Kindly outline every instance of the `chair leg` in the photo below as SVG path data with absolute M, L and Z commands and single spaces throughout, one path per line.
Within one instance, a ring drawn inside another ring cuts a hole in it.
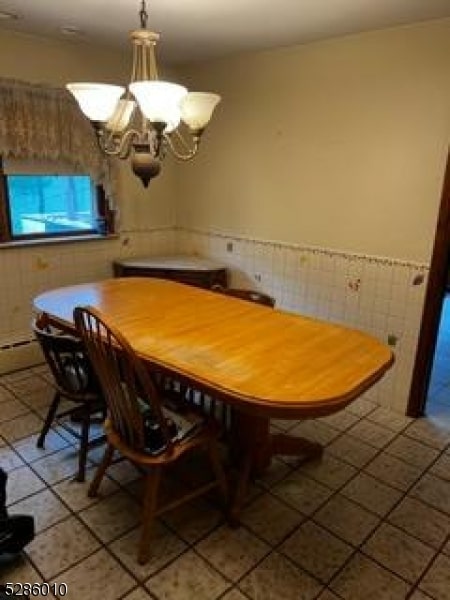
M 111 464 L 114 452 L 114 447 L 108 443 L 106 447 L 104 455 L 100 464 L 97 469 L 96 473 L 89 487 L 88 492 L 88 497 L 92 498 L 96 496 L 101 482 L 106 471 L 110 464 Z
M 81 434 L 79 452 L 79 463 L 78 472 L 75 478 L 76 481 L 81 482 L 85 482 L 85 474 L 89 441 L 90 419 L 90 408 L 87 404 L 83 410 L 81 422 Z
M 224 501 L 225 507 L 227 507 L 229 498 L 228 485 L 227 479 L 220 459 L 219 450 L 217 442 L 214 442 L 209 445 L 208 454 L 211 464 L 216 480 Z
M 59 392 L 55 392 L 53 400 L 50 406 L 42 429 L 37 441 L 37 448 L 44 448 L 45 438 L 54 420 L 58 407 L 60 403 L 61 399 Z
M 146 476 L 143 507 L 142 510 L 142 529 L 138 553 L 138 563 L 142 565 L 148 561 L 150 553 L 150 544 L 151 530 L 157 506 L 158 493 L 161 476 L 161 466 L 155 466 Z

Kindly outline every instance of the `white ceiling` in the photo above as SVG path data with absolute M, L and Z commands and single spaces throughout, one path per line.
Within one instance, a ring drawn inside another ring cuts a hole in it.
M 220 56 L 240 51 L 301 43 L 345 34 L 371 30 L 426 20 L 450 16 L 450 0 L 148 0 L 149 28 L 161 32 L 163 37 L 159 50 L 160 57 L 172 62 L 183 62 Z M 60 27 L 78 27 L 82 32 L 77 38 L 89 42 L 123 45 L 127 39 L 127 32 L 138 27 L 139 0 L 0 0 L 0 10 L 16 13 L 19 18 L 15 20 L 0 20 L 0 31 L 4 28 L 64 38 Z

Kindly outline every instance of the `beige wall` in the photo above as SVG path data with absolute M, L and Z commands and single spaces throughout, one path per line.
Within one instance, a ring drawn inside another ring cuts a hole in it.
M 36 358 L 32 345 L 7 348 L 10 343 L 31 339 L 30 325 L 32 301 L 36 295 L 46 290 L 62 286 L 105 278 L 112 275 L 112 262 L 117 258 L 156 253 L 170 253 L 173 249 L 172 227 L 175 221 L 174 188 L 175 179 L 170 163 L 164 165 L 162 174 L 146 191 L 125 163 L 120 163 L 120 175 L 118 186 L 119 227 L 121 235 L 118 239 L 39 246 L 0 248 L 0 373 L 22 367 Z M 94 80 L 126 83 L 130 73 L 131 59 L 128 53 L 83 46 L 79 43 L 59 41 L 5 32 L 0 32 L 0 77 L 61 86 L 68 81 L 83 80 Z
M 177 221 L 179 225 L 251 236 L 427 262 L 430 258 L 450 131 L 450 19 L 352 36 L 313 44 L 244 55 L 191 66 L 183 71 L 186 82 L 193 88 L 217 90 L 223 97 L 197 160 L 180 169 Z
M 122 52 L 113 49 L 92 47 L 75 41 L 61 41 L 10 32 L 0 32 L 0 77 L 11 78 L 38 83 L 61 86 L 70 81 L 87 81 L 91 80 L 127 84 L 131 71 L 131 55 L 128 48 Z M 119 184 L 120 224 L 121 228 L 129 230 L 173 225 L 175 219 L 174 198 L 174 175 L 169 160 L 158 179 L 154 180 L 146 191 L 138 179 L 131 174 L 126 163 L 121 163 L 121 176 Z

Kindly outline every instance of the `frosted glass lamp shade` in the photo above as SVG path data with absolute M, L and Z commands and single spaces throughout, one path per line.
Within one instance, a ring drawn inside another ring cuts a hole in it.
M 118 102 L 114 111 L 114 112 L 106 124 L 106 128 L 114 133 L 120 133 L 125 130 L 130 121 L 133 113 L 136 106 L 136 102 L 132 100 L 121 99 Z
M 213 93 L 199 92 L 190 92 L 180 101 L 181 117 L 182 119 L 191 130 L 196 131 L 204 129 L 210 120 L 215 108 L 222 98 L 218 95 Z
M 72 83 L 65 86 L 73 95 L 77 101 L 83 113 L 92 121 L 107 121 L 113 115 L 118 101 L 126 89 L 120 86 L 104 84 L 85 83 Z
M 140 81 L 134 82 L 129 85 L 130 90 L 137 100 L 140 108 L 145 117 L 152 122 L 164 122 L 173 129 L 174 115 L 179 114 L 179 104 L 181 100 L 187 93 L 187 89 L 181 85 L 155 80 L 150 81 Z M 180 117 L 178 115 L 178 123 Z

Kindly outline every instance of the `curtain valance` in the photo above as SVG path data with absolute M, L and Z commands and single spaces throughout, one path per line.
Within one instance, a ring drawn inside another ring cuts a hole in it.
M 108 196 L 113 195 L 114 172 L 112 162 L 101 153 L 89 122 L 82 114 L 69 92 L 64 89 L 55 88 L 7 79 L 0 79 L 0 154 L 6 158 L 52 160 L 69 162 L 77 171 L 88 173 L 97 184 L 103 185 Z

